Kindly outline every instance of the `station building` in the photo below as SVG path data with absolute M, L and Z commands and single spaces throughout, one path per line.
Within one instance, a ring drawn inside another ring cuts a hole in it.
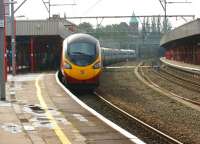
M 161 38 L 160 45 L 162 47 L 165 49 L 165 58 L 172 60 L 178 61 L 186 63 L 199 65 L 200 63 L 200 19 L 196 19 L 196 20 L 190 22 L 183 25 L 179 27 L 166 34 Z
M 55 69 L 59 67 L 61 50 L 62 48 L 62 43 L 63 39 L 72 33 L 76 32 L 76 25 L 58 16 L 53 16 L 53 17 L 47 20 L 30 20 L 16 21 L 15 24 L 16 46 L 16 68 L 17 72 L 24 70 L 33 72 L 38 71 L 50 69 L 49 70 Z M 6 42 L 7 66 L 7 70 L 11 72 L 12 64 L 12 58 L 11 41 L 11 37 L 10 24 L 8 20 L 7 23 L 6 32 L 7 38 L 6 36 L 7 44 Z

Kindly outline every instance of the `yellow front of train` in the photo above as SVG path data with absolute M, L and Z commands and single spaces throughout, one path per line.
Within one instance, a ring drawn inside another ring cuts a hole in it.
M 89 35 L 85 34 L 75 34 L 71 36 L 64 40 L 63 45 L 63 49 L 61 65 L 61 70 L 63 74 L 66 83 L 70 85 L 93 86 L 94 87 L 98 86 L 99 82 L 99 78 L 101 73 L 102 68 L 101 51 L 99 43 L 99 41 L 93 37 Z

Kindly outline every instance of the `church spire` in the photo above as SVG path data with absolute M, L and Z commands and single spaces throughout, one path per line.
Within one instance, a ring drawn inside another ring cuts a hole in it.
M 129 22 L 130 26 L 132 24 L 138 24 L 139 23 L 136 17 L 131 17 L 130 21 Z M 132 16 L 135 16 L 135 14 L 133 10 Z

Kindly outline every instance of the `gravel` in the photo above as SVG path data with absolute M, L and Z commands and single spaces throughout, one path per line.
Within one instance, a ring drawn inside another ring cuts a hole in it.
M 134 68 L 130 69 L 105 69 L 101 77 L 100 86 L 97 90 L 102 96 L 138 118 L 144 121 L 152 126 L 177 139 L 187 144 L 198 144 L 200 140 L 200 112 L 199 112 L 163 95 L 159 94 L 148 87 L 138 80 L 134 73 Z M 124 63 L 119 64 L 121 65 L 127 65 L 136 66 L 139 62 L 128 62 Z M 156 82 L 163 81 L 159 77 Z
M 195 91 L 193 91 L 178 85 L 174 83 L 172 83 L 164 79 L 161 80 L 161 78 L 155 74 L 152 70 L 153 69 L 150 69 L 145 71 L 149 78 L 154 82 L 164 88 L 168 90 L 169 90 L 174 93 L 179 94 L 179 95 L 184 97 L 195 101 L 200 102 L 200 93 Z

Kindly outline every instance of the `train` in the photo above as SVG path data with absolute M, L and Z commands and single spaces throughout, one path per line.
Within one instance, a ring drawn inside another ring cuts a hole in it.
M 134 59 L 136 58 L 136 54 L 135 50 L 122 49 L 118 49 L 110 48 L 101 47 L 102 58 L 103 66 L 104 66 L 116 63 L 125 61 Z
M 67 85 L 78 88 L 82 87 L 83 88 L 95 89 L 99 84 L 99 79 L 102 72 L 103 66 L 111 64 L 118 62 L 124 61 L 128 59 L 132 59 L 136 57 L 135 54 L 135 50 L 114 49 L 110 48 L 101 47 L 100 44 L 99 40 L 94 37 L 90 35 L 81 33 L 76 33 L 78 34 L 73 34 L 67 37 L 63 42 L 62 52 L 61 57 L 60 70 L 62 77 L 62 81 Z

